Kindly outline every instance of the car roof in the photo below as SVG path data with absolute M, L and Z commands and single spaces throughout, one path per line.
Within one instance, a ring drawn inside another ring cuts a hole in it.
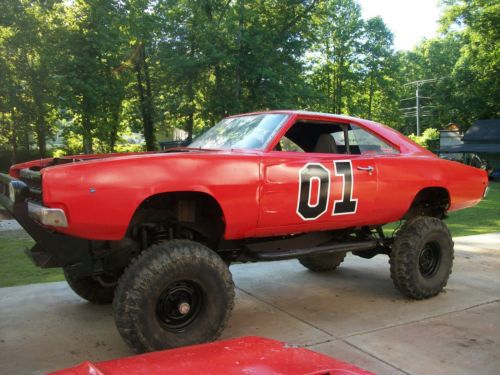
M 301 110 L 296 110 L 284 109 L 282 110 L 278 110 L 258 111 L 245 113 L 229 116 L 230 117 L 237 117 L 250 115 L 267 114 L 273 114 L 271 113 L 281 114 L 298 115 L 320 117 L 335 119 L 358 120 L 363 120 L 361 119 L 350 116 L 313 111 Z
M 237 117 L 250 115 L 269 114 L 286 114 L 301 117 L 314 117 L 319 120 L 323 119 L 328 120 L 340 120 L 340 122 L 352 122 L 363 126 L 393 144 L 398 146 L 402 152 L 407 153 L 422 154 L 430 156 L 435 156 L 433 153 L 423 148 L 394 129 L 386 125 L 369 120 L 364 119 L 351 116 L 326 113 L 320 112 L 300 110 L 291 110 L 280 110 L 260 111 L 238 114 L 230 117 Z

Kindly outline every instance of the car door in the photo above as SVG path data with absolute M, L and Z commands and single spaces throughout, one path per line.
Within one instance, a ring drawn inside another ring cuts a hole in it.
M 258 230 L 259 235 L 276 235 L 297 232 L 345 228 L 354 226 L 371 224 L 377 187 L 377 171 L 373 158 L 360 155 L 308 152 L 270 151 L 262 157 L 260 203 Z

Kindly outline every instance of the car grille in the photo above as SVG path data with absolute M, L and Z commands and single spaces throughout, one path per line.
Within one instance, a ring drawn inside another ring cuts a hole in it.
M 26 168 L 20 170 L 20 180 L 24 182 L 28 186 L 29 190 L 29 196 L 30 200 L 42 203 L 42 177 L 40 171 L 30 169 Z
M 0 179 L 0 194 L 8 197 L 9 195 L 9 184 L 8 180 L 6 180 Z

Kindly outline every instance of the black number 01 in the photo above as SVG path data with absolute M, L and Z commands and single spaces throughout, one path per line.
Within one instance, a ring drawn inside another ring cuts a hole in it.
M 299 188 L 297 208 L 297 214 L 304 220 L 315 220 L 327 211 L 329 201 L 331 180 L 329 170 L 323 165 L 319 163 L 307 163 L 299 172 Z M 352 214 L 356 213 L 358 200 L 352 198 L 354 186 L 352 163 L 348 160 L 342 160 L 340 161 L 334 161 L 335 176 L 342 176 L 343 180 L 342 187 L 342 195 L 340 200 L 334 200 L 332 215 L 339 215 Z M 313 192 L 313 181 L 317 181 L 317 197 L 316 202 L 311 203 L 311 199 Z

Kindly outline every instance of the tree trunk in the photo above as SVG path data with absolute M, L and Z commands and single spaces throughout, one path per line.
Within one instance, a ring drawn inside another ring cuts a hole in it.
M 189 110 L 188 119 L 187 123 L 188 141 L 191 142 L 193 137 L 194 121 L 194 113 L 195 109 L 194 96 L 194 84 L 193 75 L 191 74 L 189 78 L 188 85 L 188 94 Z M 194 58 L 194 48 L 195 50 L 194 38 L 191 38 L 190 47 L 190 51 L 189 51 L 191 62 Z
M 149 71 L 149 66 L 146 57 L 145 48 L 143 45 L 143 65 L 146 87 L 146 105 L 148 117 L 147 125 L 148 131 L 149 139 L 146 140 L 147 150 L 152 151 L 156 150 L 154 128 L 154 116 L 153 101 Z
M 82 134 L 83 140 L 82 144 L 84 153 L 87 154 L 93 154 L 93 146 L 92 125 L 90 115 L 94 110 L 88 100 L 87 95 L 84 95 L 82 101 L 82 127 L 83 129 Z
M 35 131 L 37 138 L 37 144 L 39 151 L 40 157 L 43 158 L 46 156 L 46 140 L 47 134 L 45 120 L 44 100 L 43 95 L 43 89 L 41 86 L 41 75 L 43 75 L 43 71 L 38 73 L 37 72 L 34 67 L 32 67 L 28 62 L 30 75 L 31 83 L 30 81 L 31 91 L 35 107 Z M 29 58 L 26 59 L 29 61 Z
M 46 128 L 44 116 L 40 113 L 42 111 L 38 110 L 36 122 L 36 127 L 37 143 L 39 151 L 40 158 L 42 158 L 46 157 Z
M 14 130 L 14 128 L 12 125 L 12 132 L 11 141 L 12 149 L 11 160 L 11 164 L 15 164 L 17 160 L 17 136 Z
M 373 78 L 373 74 L 374 73 L 370 72 L 370 81 L 369 96 L 368 115 L 367 117 L 370 121 L 371 119 L 372 105 L 373 99 L 374 85 Z
M 192 112 L 188 115 L 187 129 L 188 135 L 187 141 L 191 142 L 193 137 L 194 120 L 194 116 Z
M 145 47 L 141 44 L 140 49 L 139 58 L 135 65 L 137 84 L 137 88 L 139 96 L 140 106 L 143 122 L 143 132 L 146 144 L 146 150 L 153 151 L 156 149 L 155 142 L 153 116 L 153 108 L 151 87 L 148 66 L 145 53 Z M 144 75 L 145 84 L 143 81 L 143 73 Z
M 327 94 L 326 109 L 327 107 L 329 111 L 331 107 L 330 102 L 331 104 L 331 74 L 330 53 L 330 47 L 329 38 L 327 38 L 326 45 L 326 64 L 325 66 L 326 70 L 327 90 Z
M 92 154 L 93 152 L 93 138 L 91 132 L 91 125 L 90 120 L 87 113 L 84 113 L 82 117 L 83 127 L 83 149 L 85 154 Z
M 227 111 L 226 104 L 223 97 L 222 86 L 222 74 L 221 69 L 219 64 L 217 64 L 214 69 L 215 81 L 215 91 L 216 89 L 215 96 L 216 100 L 214 113 L 216 118 L 219 119 L 223 116 L 224 118 Z
M 343 86 L 343 75 L 344 61 L 344 57 L 342 56 L 341 55 L 339 64 L 338 91 L 338 95 L 337 100 L 338 104 L 337 111 L 338 114 L 342 114 L 342 106 Z
M 242 68 L 241 65 L 243 58 L 243 42 L 242 42 L 244 22 L 244 0 L 239 0 L 239 22 L 237 39 L 238 51 L 238 56 L 236 68 L 236 77 L 235 96 L 237 101 L 236 105 L 238 113 L 241 108 L 241 91 L 242 93 L 241 84 L 241 72 Z
M 13 117 L 9 123 L 9 128 L 10 138 L 9 136 L 10 143 L 12 147 L 11 160 L 11 164 L 15 164 L 17 160 L 18 142 L 17 135 L 15 129 L 16 129 L 15 124 L 15 116 L 11 116 Z
M 115 152 L 115 150 L 117 138 L 119 123 L 119 110 L 120 106 L 118 106 L 113 112 L 113 116 L 112 121 L 113 121 L 111 129 L 109 138 L 109 142 L 110 152 Z

